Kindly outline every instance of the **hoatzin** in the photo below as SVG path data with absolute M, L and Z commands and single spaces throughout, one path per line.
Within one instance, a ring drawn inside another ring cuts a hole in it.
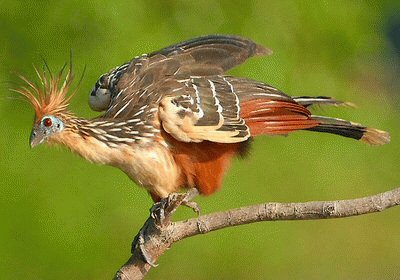
M 133 181 L 142 186 L 150 193 L 155 202 L 182 188 L 196 188 L 200 194 L 209 195 L 216 191 L 221 185 L 224 174 L 232 158 L 245 152 L 251 138 L 260 135 L 285 135 L 298 130 L 304 130 L 329 133 L 351 138 L 373 145 L 380 145 L 389 142 L 389 133 L 340 119 L 313 115 L 308 108 L 314 104 L 326 104 L 339 105 L 344 103 L 325 96 L 311 97 L 307 96 L 291 97 L 273 87 L 262 82 L 225 75 L 226 71 L 242 63 L 251 56 L 270 55 L 271 51 L 247 39 L 235 36 L 211 35 L 182 42 L 149 54 L 141 55 L 101 76 L 90 95 L 89 102 L 91 108 L 105 113 L 93 119 L 79 118 L 68 110 L 68 105 L 75 91 L 70 90 L 73 77 L 71 69 L 65 74 L 54 75 L 36 70 L 42 84 L 38 85 L 21 76 L 28 85 L 15 90 L 25 96 L 35 109 L 35 118 L 30 140 L 32 148 L 45 141 L 64 145 L 90 162 L 115 166 L 127 174 Z

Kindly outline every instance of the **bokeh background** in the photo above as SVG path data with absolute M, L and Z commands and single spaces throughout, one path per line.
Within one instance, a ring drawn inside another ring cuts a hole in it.
M 346 199 L 375 194 L 400 185 L 400 126 L 400 1 L 382 1 L 374 4 L 369 1 L 92 1 L 25 1 L 3 0 L 0 4 L 0 235 L 0 274 L 2 279 L 110 279 L 129 256 L 130 243 L 148 215 L 151 200 L 145 191 L 137 187 L 120 171 L 111 167 L 93 165 L 61 148 L 41 146 L 31 151 L 28 142 L 34 111 L 7 89 L 17 83 L 16 71 L 34 79 L 33 64 L 42 65 L 41 56 L 45 57 L 52 69 L 59 69 L 67 60 L 72 49 L 76 72 L 80 73 L 86 64 L 88 71 L 70 108 L 80 116 L 91 117 L 97 115 L 87 107 L 87 97 L 99 75 L 137 55 L 200 35 L 217 33 L 242 35 L 275 50 L 271 57 L 253 59 L 229 73 L 265 81 L 292 95 L 326 95 L 353 102 L 359 109 L 339 108 L 315 108 L 315 112 L 348 119 L 389 131 L 393 142 L 383 147 L 372 147 L 341 137 L 301 131 L 286 137 L 260 137 L 255 141 L 249 159 L 234 162 L 221 190 L 212 197 L 196 199 L 205 213 L 270 201 L 300 201 Z M 151 270 L 147 279 L 400 279 L 400 208 L 394 208 L 382 213 L 338 220 L 267 222 L 227 229 L 181 241 L 159 259 L 160 267 Z M 188 209 L 180 209 L 175 219 L 184 219 L 193 215 Z

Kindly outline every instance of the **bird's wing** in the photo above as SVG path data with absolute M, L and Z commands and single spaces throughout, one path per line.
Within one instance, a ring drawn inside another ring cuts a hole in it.
M 200 37 L 169 46 L 160 50 L 138 57 L 131 61 L 124 74 L 129 75 L 133 74 L 133 76 L 124 78 L 130 80 L 135 76 L 140 76 L 145 75 L 149 68 L 156 68 L 165 75 L 171 75 L 171 72 L 176 75 L 197 75 L 197 76 L 222 74 L 226 71 L 236 66 L 241 64 L 247 59 L 256 55 L 272 54 L 272 51 L 261 46 L 248 39 L 237 36 L 223 35 L 210 35 L 208 36 Z
M 158 113 L 163 129 L 176 139 L 185 142 L 200 142 L 206 140 L 221 143 L 233 143 L 245 141 L 250 137 L 249 129 L 245 122 L 240 116 L 240 103 L 239 98 L 226 78 L 222 76 L 214 76 L 210 77 L 199 77 L 173 81 L 170 81 L 168 86 L 170 89 L 161 100 Z
M 131 100 L 135 103 L 149 101 L 145 95 L 150 91 L 154 91 L 154 89 L 171 76 L 180 77 L 217 75 L 223 73 L 229 69 L 242 63 L 248 58 L 257 55 L 270 54 L 271 51 L 247 39 L 236 36 L 214 35 L 197 38 L 170 46 L 147 55 L 143 55 L 120 67 L 123 71 L 113 71 L 119 74 L 117 79 L 111 75 L 103 79 L 111 89 L 111 102 L 105 115 L 111 116 L 125 106 L 127 101 Z
M 179 64 L 176 74 L 193 75 L 213 75 L 222 74 L 226 71 L 242 63 L 247 59 L 255 55 L 259 55 L 272 54 L 271 50 L 265 48 L 243 37 L 226 35 L 212 35 L 208 36 L 200 37 L 170 46 L 150 54 L 148 58 L 155 58 L 156 63 L 160 62 L 156 57 L 163 57 L 173 59 Z
M 292 130 L 308 128 L 316 125 L 309 121 L 310 112 L 303 106 L 297 103 L 290 97 L 276 89 L 265 84 L 247 79 L 224 76 L 210 76 L 208 77 L 192 77 L 188 79 L 171 81 L 163 90 L 167 93 L 161 99 L 158 115 L 163 129 L 176 139 L 185 142 L 200 142 L 206 140 L 219 143 L 233 143 L 245 141 L 251 136 L 259 134 L 286 134 Z

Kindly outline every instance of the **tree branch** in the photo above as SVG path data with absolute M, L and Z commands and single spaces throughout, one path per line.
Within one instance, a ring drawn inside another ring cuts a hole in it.
M 302 220 L 334 218 L 341 218 L 383 211 L 383 210 L 400 204 L 400 187 L 390 191 L 366 197 L 347 200 L 327 201 L 323 201 L 299 203 L 279 203 L 275 202 L 243 207 L 222 212 L 213 213 L 201 216 L 184 221 L 171 222 L 169 218 L 175 209 L 171 210 L 165 207 L 166 222 L 160 222 L 160 218 L 153 212 L 140 231 L 144 238 L 135 239 L 132 249 L 132 255 L 116 274 L 114 279 L 129 280 L 143 279 L 152 266 L 144 260 L 144 255 L 151 256 L 152 261 L 155 261 L 174 243 L 185 238 L 199 234 L 203 234 L 228 227 L 263 221 Z

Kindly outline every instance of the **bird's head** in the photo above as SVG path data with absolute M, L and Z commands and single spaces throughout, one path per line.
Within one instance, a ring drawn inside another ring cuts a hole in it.
M 73 116 L 67 109 L 70 101 L 77 89 L 76 89 L 70 93 L 70 87 L 73 80 L 73 76 L 71 68 L 67 71 L 66 75 L 63 75 L 64 66 L 58 75 L 54 76 L 49 70 L 47 74 L 45 70 L 41 72 L 35 67 L 36 72 L 39 78 L 40 86 L 21 75 L 18 76 L 27 84 L 17 89 L 11 89 L 20 94 L 22 94 L 35 110 L 35 117 L 30 139 L 30 144 L 32 148 L 50 139 L 64 130 L 68 123 L 69 118 Z
M 42 143 L 43 142 L 48 138 L 53 136 L 53 135 L 63 131 L 64 127 L 65 127 L 64 123 L 59 117 L 50 115 L 47 115 L 42 117 L 42 118 L 39 122 L 35 122 L 30 137 L 30 144 L 32 148 Z

